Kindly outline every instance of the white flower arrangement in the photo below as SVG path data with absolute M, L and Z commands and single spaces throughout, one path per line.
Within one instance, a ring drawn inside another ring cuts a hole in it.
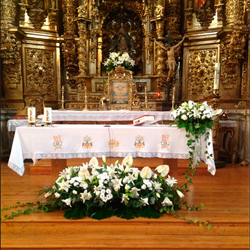
M 206 103 L 208 102 L 203 102 L 202 104 L 196 103 L 192 101 L 188 101 L 188 103 L 186 102 L 182 103 L 180 107 L 175 110 L 174 109 L 171 113 L 175 121 L 174 124 L 178 124 L 179 129 L 180 128 L 185 127 L 187 132 L 191 133 L 193 135 L 200 134 L 204 134 L 206 130 L 206 128 L 212 129 L 216 116 L 220 114 L 222 111 L 221 109 L 213 110 L 213 108 Z
M 96 219 L 102 219 L 115 215 L 120 217 L 129 219 L 140 216 L 157 218 L 161 216 L 164 211 L 168 213 L 174 209 L 181 207 L 181 198 L 183 198 L 182 190 L 176 186 L 177 180 L 169 176 L 169 165 L 163 165 L 159 166 L 154 170 L 148 167 L 144 167 L 141 171 L 137 168 L 132 167 L 133 159 L 131 156 L 126 156 L 121 164 L 118 164 L 118 160 L 114 165 L 107 166 L 105 157 L 103 157 L 103 165 L 99 166 L 98 160 L 94 157 L 89 162 L 78 167 L 68 167 L 61 172 L 53 187 L 47 189 L 44 196 L 49 204 L 50 210 L 59 208 L 66 209 L 65 213 L 65 217 L 75 219 L 81 218 L 85 216 L 89 216 Z
M 135 62 L 134 60 L 130 58 L 129 54 L 127 52 L 123 53 L 121 53 L 111 52 L 108 59 L 102 64 L 106 67 L 106 72 L 107 72 L 111 71 L 115 69 L 115 67 L 119 66 L 119 65 L 124 67 L 126 71 L 127 70 L 132 70 L 135 64 Z

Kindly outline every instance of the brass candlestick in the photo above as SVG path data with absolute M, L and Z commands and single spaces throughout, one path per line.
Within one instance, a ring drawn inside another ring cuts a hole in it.
M 172 110 L 174 110 L 175 98 L 175 87 L 173 87 L 172 98 Z
M 64 108 L 64 86 L 62 86 L 62 91 L 61 104 L 61 108 L 59 110 L 63 111 L 67 110 Z
M 241 107 L 245 109 L 244 116 L 243 114 L 244 118 L 244 125 L 243 142 L 243 160 L 244 161 L 240 162 L 240 166 L 247 166 L 250 164 L 245 160 L 246 150 L 246 138 L 247 122 L 247 106 L 245 101 L 241 101 L 238 103 L 239 104 L 235 106 L 236 110 Z
M 147 87 L 145 84 L 145 106 L 144 110 L 149 110 L 148 105 L 147 91 Z
M 85 101 L 85 108 L 81 111 L 88 111 L 87 106 L 87 90 L 86 86 L 84 87 L 85 93 L 85 99 L 84 97 Z

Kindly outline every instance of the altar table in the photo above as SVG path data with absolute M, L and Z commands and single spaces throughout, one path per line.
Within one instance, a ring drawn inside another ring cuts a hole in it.
M 130 121 L 131 124 L 134 118 L 135 119 L 143 115 L 154 115 L 156 121 L 162 120 L 163 121 L 172 121 L 173 119 L 171 115 L 170 116 L 171 112 L 167 111 L 132 111 L 126 110 L 112 111 L 114 110 L 106 111 L 79 111 L 67 110 L 63 111 L 57 110 L 52 110 L 52 121 L 55 122 L 97 122 L 120 121 Z M 28 124 L 27 119 L 10 119 L 7 123 L 7 127 L 9 132 L 15 132 L 17 126 L 23 126 Z M 39 115 L 38 118 L 42 119 L 43 115 Z
M 143 115 L 153 115 L 155 116 L 155 120 L 173 120 L 172 116 L 170 111 L 137 111 L 121 110 L 117 111 L 113 110 L 105 111 L 78 111 L 68 110 L 64 111 L 56 110 L 52 110 L 52 120 L 55 121 L 131 121 Z
M 63 125 L 59 124 L 52 127 L 17 127 L 13 142 L 10 156 L 8 166 L 17 173 L 22 176 L 24 172 L 24 159 L 32 159 L 35 164 L 38 159 L 58 159 L 81 158 L 102 157 L 102 155 L 109 157 L 124 157 L 128 155 L 135 157 L 149 158 L 154 157 L 162 158 L 189 159 L 186 134 L 184 129 L 179 129 L 175 126 L 164 125 L 144 126 L 122 125 Z M 208 165 L 208 170 L 213 176 L 216 171 L 213 157 L 209 159 L 202 152 L 199 158 Z M 201 152 L 209 151 L 207 152 L 213 155 L 212 134 L 210 130 L 210 135 L 209 139 L 210 145 L 206 148 L 204 137 L 201 138 Z

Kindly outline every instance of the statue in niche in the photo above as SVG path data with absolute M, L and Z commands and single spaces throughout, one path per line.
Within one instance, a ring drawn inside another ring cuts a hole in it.
M 143 63 L 142 59 L 143 51 L 143 29 L 142 22 L 140 18 L 137 14 L 132 8 L 128 9 L 123 6 L 118 6 L 110 11 L 103 22 L 102 29 L 102 60 L 105 61 L 108 59 L 111 52 L 127 52 L 133 60 L 135 60 L 136 64 L 133 69 L 134 74 L 138 75 L 143 73 Z M 102 70 L 102 74 L 106 74 L 104 67 Z
M 135 43 L 133 39 L 130 35 L 126 30 L 123 22 L 122 23 L 121 21 L 119 30 L 116 32 L 112 39 L 112 43 L 110 48 L 110 52 L 128 52 L 132 58 L 133 53 L 134 55 L 135 53 Z

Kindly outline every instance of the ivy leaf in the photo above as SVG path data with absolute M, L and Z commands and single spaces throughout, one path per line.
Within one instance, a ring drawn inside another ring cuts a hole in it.
M 27 203 L 28 208 L 29 207 L 31 207 L 35 204 L 31 203 Z
M 32 209 L 31 208 L 26 210 L 25 210 L 23 214 L 25 215 L 29 215 L 31 213 Z

